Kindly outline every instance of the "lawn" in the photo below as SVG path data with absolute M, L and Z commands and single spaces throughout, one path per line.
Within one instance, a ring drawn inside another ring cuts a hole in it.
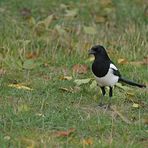
M 135 0 L 90 0 L 29 0 L 1 0 L 0 3 L 0 101 L 0 147 L 22 147 L 26 148 L 47 147 L 71 147 L 75 148 L 80 147 L 93 147 L 97 148 L 101 147 L 130 148 L 144 148 L 148 147 L 148 93 L 147 88 L 143 89 L 122 84 L 118 84 L 114 89 L 114 95 L 111 101 L 112 103 L 111 108 L 101 108 L 97 106 L 101 95 L 99 88 L 96 85 L 91 72 L 92 57 L 88 57 L 88 49 L 96 44 L 101 44 L 106 48 L 109 55 L 124 76 L 132 80 L 148 85 L 148 24 L 148 5 L 147 1 Z M 106 105 L 109 101 L 108 94 L 103 101 Z

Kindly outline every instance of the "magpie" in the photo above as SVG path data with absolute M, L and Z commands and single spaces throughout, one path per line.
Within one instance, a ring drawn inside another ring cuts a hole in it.
M 123 82 L 133 86 L 136 86 L 142 88 L 142 87 L 146 87 L 146 85 L 140 84 L 127 79 L 122 77 L 118 69 L 117 68 L 110 59 L 104 47 L 100 45 L 95 45 L 89 50 L 89 54 L 93 54 L 95 58 L 93 63 L 92 66 L 92 71 L 94 75 L 98 85 L 100 86 L 102 93 L 102 95 L 100 105 L 102 105 L 102 99 L 106 93 L 105 88 L 107 86 L 109 86 L 109 97 L 111 98 L 113 94 L 113 86 L 118 82 Z

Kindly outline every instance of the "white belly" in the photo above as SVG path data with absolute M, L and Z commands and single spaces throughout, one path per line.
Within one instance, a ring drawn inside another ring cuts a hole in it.
M 103 77 L 100 78 L 95 76 L 97 82 L 99 86 L 111 86 L 111 87 L 115 85 L 118 81 L 119 77 L 113 74 L 113 70 L 111 69 L 109 69 L 108 73 Z M 112 65 L 111 66 L 112 68 Z

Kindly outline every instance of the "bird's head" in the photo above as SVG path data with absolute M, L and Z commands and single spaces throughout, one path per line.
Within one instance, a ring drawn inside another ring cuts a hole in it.
M 107 59 L 105 58 L 109 59 L 109 58 L 106 51 L 104 47 L 100 45 L 96 45 L 94 46 L 89 50 L 89 54 L 93 54 L 95 57 L 96 58 L 104 58 Z

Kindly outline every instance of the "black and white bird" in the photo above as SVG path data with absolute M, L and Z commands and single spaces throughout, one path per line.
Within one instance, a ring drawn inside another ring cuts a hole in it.
M 100 86 L 102 92 L 102 96 L 104 96 L 106 94 L 105 87 L 108 86 L 109 86 L 109 95 L 110 99 L 112 97 L 113 87 L 117 82 L 123 82 L 133 86 L 136 86 L 142 88 L 142 87 L 146 87 L 146 85 L 140 84 L 137 83 L 126 79 L 122 77 L 118 69 L 117 68 L 110 59 L 104 47 L 100 45 L 95 45 L 97 46 L 93 46 L 89 51 L 89 54 L 93 54 L 95 58 L 93 63 L 92 66 L 92 71 L 94 75 L 98 85 Z M 102 104 L 102 98 L 101 100 L 100 105 Z

